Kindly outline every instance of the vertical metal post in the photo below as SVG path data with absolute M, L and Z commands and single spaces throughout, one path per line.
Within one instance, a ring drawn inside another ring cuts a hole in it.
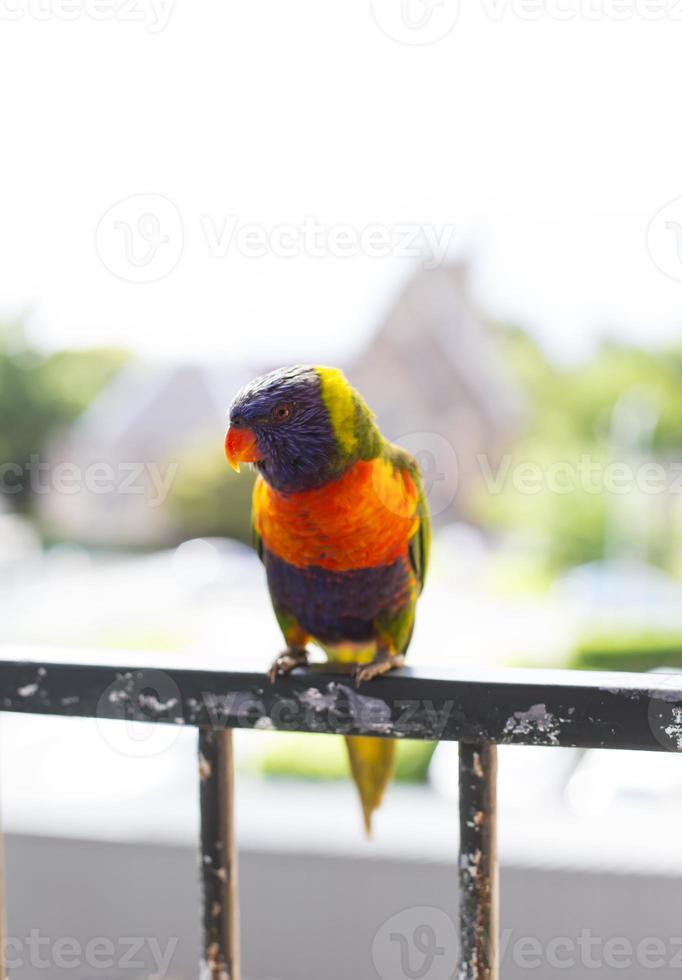
M 204 949 L 201 976 L 213 980 L 240 980 L 239 929 L 237 873 L 237 861 L 234 822 L 234 767 L 232 730 L 199 729 L 200 810 L 201 814 L 201 863 L 203 894 Z
M 0 980 L 7 980 L 6 954 L 7 942 L 6 888 L 6 861 L 4 827 L 4 821 L 2 818 L 2 812 L 0 809 Z
M 7 934 L 6 903 L 5 876 L 6 872 L 5 853 L 5 840 L 1 820 L 0 822 L 0 976 L 1 980 L 6 980 L 7 976 L 7 972 L 5 958 Z
M 498 879 L 496 833 L 496 790 L 497 750 L 495 745 L 459 742 L 460 859 L 459 872 L 460 896 L 460 953 L 459 980 L 499 980 L 498 950 Z

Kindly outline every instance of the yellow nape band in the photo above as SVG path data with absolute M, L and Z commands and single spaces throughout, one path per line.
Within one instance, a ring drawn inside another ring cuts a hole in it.
M 345 454 L 353 454 L 357 448 L 358 440 L 356 429 L 356 404 L 352 387 L 339 369 L 328 367 L 317 367 L 316 371 L 321 381 L 321 396 L 330 418 L 341 451 Z

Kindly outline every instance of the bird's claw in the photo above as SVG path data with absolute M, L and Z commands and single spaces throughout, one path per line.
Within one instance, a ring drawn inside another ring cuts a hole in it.
M 268 672 L 268 678 L 273 685 L 277 677 L 286 675 L 292 671 L 295 667 L 308 665 L 308 654 L 306 650 L 289 649 L 278 656 L 273 662 Z
M 404 662 L 404 655 L 390 655 L 379 657 L 367 664 L 356 664 L 352 671 L 352 676 L 357 689 L 362 683 L 373 679 L 403 666 Z

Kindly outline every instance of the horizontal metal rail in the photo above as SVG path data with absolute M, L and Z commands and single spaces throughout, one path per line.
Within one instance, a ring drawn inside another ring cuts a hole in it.
M 617 674 L 574 671 L 494 670 L 469 673 L 404 670 L 356 687 L 347 672 L 332 672 L 327 665 L 298 670 L 272 684 L 260 673 L 71 664 L 12 660 L 0 662 L 0 711 L 150 721 L 216 729 L 237 728 L 375 735 L 381 737 L 510 744 L 682 751 L 682 674 Z
M 234 768 L 231 729 L 238 728 L 369 735 L 379 737 L 459 741 L 460 843 L 459 866 L 460 906 L 459 980 L 497 980 L 499 973 L 497 947 L 496 744 L 682 751 L 682 674 L 640 675 L 560 671 L 504 670 L 449 672 L 399 671 L 357 688 L 346 670 L 331 671 L 328 665 L 297 670 L 272 684 L 260 673 L 8 660 L 0 660 L 0 711 L 189 725 L 198 728 L 204 939 L 202 975 L 213 980 L 240 980 L 237 880 L 233 790 Z

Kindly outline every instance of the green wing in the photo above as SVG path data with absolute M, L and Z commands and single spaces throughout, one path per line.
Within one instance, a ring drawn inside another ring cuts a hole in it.
M 412 538 L 409 545 L 409 557 L 419 583 L 419 592 L 423 589 L 429 562 L 431 543 L 431 523 L 427 500 L 418 468 L 416 464 L 411 472 L 419 493 L 417 511 L 419 518 L 419 528 Z
M 428 567 L 431 543 L 431 523 L 427 500 L 417 461 L 409 454 L 399 447 L 389 444 L 386 449 L 387 455 L 398 469 L 408 471 L 417 488 L 418 494 L 417 514 L 419 518 L 419 526 L 409 543 L 409 558 L 417 578 L 420 592 L 423 588 Z

